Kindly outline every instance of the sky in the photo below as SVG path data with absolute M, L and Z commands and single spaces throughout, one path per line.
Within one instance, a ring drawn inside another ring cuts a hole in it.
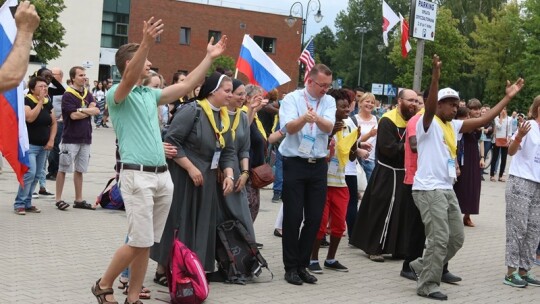
M 301 2 L 303 6 L 303 13 L 305 18 L 308 2 L 308 0 L 301 0 L 297 1 L 293 0 L 211 0 L 182 0 L 182 1 L 214 5 L 244 9 L 278 14 L 282 14 L 285 17 L 289 15 L 291 6 L 296 2 Z M 318 5 L 317 0 L 312 0 L 310 6 L 309 19 L 307 20 L 306 37 L 314 36 L 325 26 L 329 26 L 335 34 L 335 29 L 334 22 L 337 15 L 341 10 L 347 10 L 348 0 L 320 0 L 321 6 L 321 11 L 323 18 L 320 23 L 315 23 L 313 16 L 316 12 L 310 11 Z M 300 12 L 295 16 L 300 16 Z M 299 5 L 294 6 L 299 8 Z

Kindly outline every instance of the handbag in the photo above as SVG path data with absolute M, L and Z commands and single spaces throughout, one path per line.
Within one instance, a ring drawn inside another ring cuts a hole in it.
M 264 164 L 259 166 L 251 169 L 251 175 L 250 173 L 252 187 L 257 188 L 262 188 L 274 182 L 274 176 L 272 168 L 268 163 Z
M 508 140 L 505 136 L 505 138 L 496 138 L 495 143 L 496 146 L 499 147 L 508 147 Z

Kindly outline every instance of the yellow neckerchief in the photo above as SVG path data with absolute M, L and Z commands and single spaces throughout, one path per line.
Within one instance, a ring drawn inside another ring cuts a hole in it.
M 398 128 L 406 128 L 407 122 L 398 111 L 397 108 L 394 109 L 385 113 L 382 117 L 386 117 L 390 119 Z
M 258 115 L 256 114 L 255 113 L 254 120 L 259 131 L 265 140 L 267 140 L 267 136 L 264 128 L 262 122 L 258 119 Z M 245 104 L 242 108 L 243 111 L 247 113 L 248 111 L 247 105 L 246 107 Z
M 456 135 L 452 125 L 451 122 L 443 122 L 436 114 L 434 117 L 435 121 L 439 124 L 443 131 L 443 138 L 448 149 L 450 153 L 452 159 L 456 159 L 457 155 L 457 146 Z
M 29 93 L 25 96 L 28 97 L 30 99 L 36 104 L 38 103 L 38 101 L 35 97 L 35 96 Z M 49 100 L 46 96 L 44 99 L 44 100 L 43 104 L 47 104 Z
M 345 166 L 349 159 L 349 152 L 352 146 L 356 143 L 358 136 L 358 128 L 356 128 L 346 136 L 343 136 L 343 130 L 336 132 L 336 138 L 335 153 L 339 163 L 339 167 L 342 168 Z
M 240 109 L 236 109 L 235 117 L 233 121 L 232 127 L 231 128 L 232 136 L 233 140 L 235 140 L 235 136 L 236 130 L 238 127 L 240 121 L 240 117 L 242 112 Z
M 274 115 L 273 124 L 271 130 L 273 132 L 277 131 L 277 125 L 279 120 L 279 116 L 276 114 Z
M 208 100 L 205 99 L 197 101 L 203 110 L 207 117 L 215 133 L 218 138 L 221 148 L 225 148 L 225 140 L 223 134 L 229 130 L 230 125 L 230 121 L 227 108 L 225 107 L 221 107 L 220 112 L 220 116 L 221 120 L 222 130 L 218 130 L 215 119 L 214 118 L 213 111 Z
M 69 87 L 65 90 L 81 100 L 81 106 L 82 108 L 86 107 L 85 103 L 85 99 L 87 95 L 88 91 L 86 88 L 83 88 L 84 92 L 82 96 L 81 96 L 79 92 L 73 88 L 68 86 Z

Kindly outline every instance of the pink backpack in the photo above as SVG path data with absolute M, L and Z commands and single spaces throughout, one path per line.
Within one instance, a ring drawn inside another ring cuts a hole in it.
M 198 304 L 204 302 L 208 296 L 209 292 L 209 288 L 204 269 L 197 255 L 176 238 L 177 230 L 175 234 L 168 267 L 166 272 L 168 280 L 169 292 L 171 298 L 170 303 L 175 304 Z

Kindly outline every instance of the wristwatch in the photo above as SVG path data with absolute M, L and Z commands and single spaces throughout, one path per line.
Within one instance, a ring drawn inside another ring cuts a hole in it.
M 81 112 L 82 114 L 82 108 L 77 108 L 77 112 Z
M 226 178 L 229 178 L 233 181 L 235 181 L 234 177 L 232 176 L 226 176 Z

